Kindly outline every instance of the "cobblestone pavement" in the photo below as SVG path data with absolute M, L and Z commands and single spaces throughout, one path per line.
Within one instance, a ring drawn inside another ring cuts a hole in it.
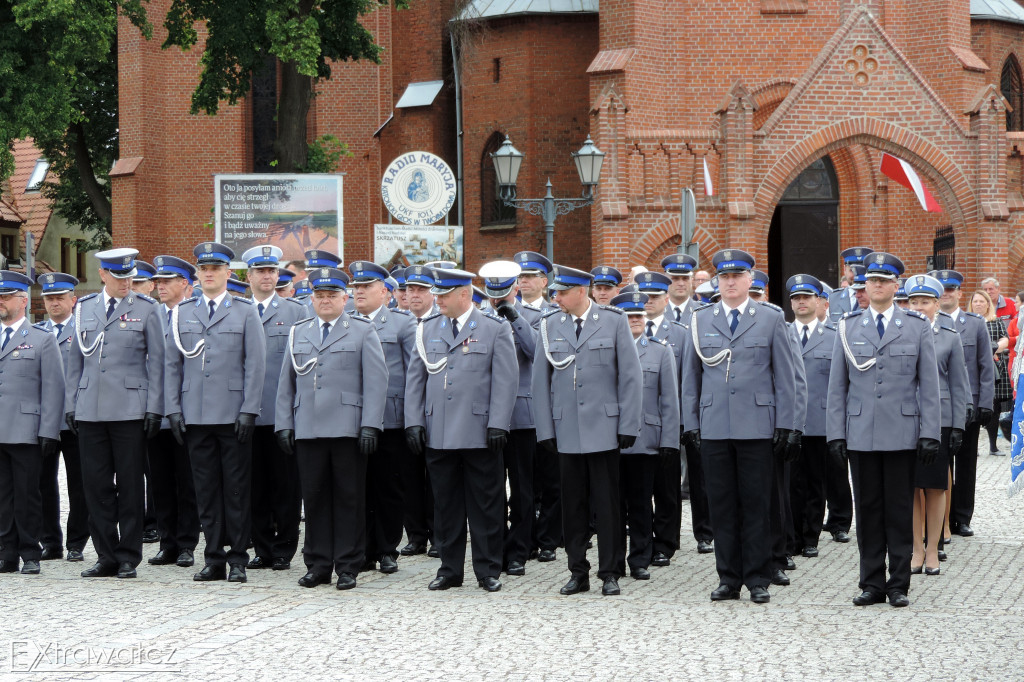
M 304 571 L 298 556 L 288 572 L 250 571 L 247 585 L 193 583 L 193 569 L 140 565 L 137 580 L 82 579 L 77 574 L 96 559 L 90 545 L 84 565 L 44 561 L 42 576 L 0 575 L 0 607 L 7 636 L 0 640 L 0 678 L 7 679 L 266 679 L 283 678 L 489 680 L 638 679 L 890 679 L 899 680 L 1022 679 L 1024 628 L 1024 522 L 1024 497 L 1007 499 L 1008 458 L 989 456 L 985 446 L 979 461 L 978 499 L 973 538 L 955 537 L 939 577 L 913 576 L 910 609 L 851 606 L 857 592 L 857 543 L 837 544 L 823 533 L 819 559 L 798 559 L 790 587 L 773 587 L 770 605 L 750 604 L 745 590 L 741 602 L 710 603 L 709 594 L 716 584 L 713 555 L 697 555 L 687 527 L 683 528 L 684 548 L 667 568 L 654 568 L 649 583 L 623 578 L 621 597 L 601 597 L 599 589 L 569 598 L 557 593 L 568 576 L 562 550 L 553 564 L 528 563 L 526 577 L 502 577 L 503 590 L 489 595 L 468 579 L 464 587 L 435 594 L 425 589 L 439 562 L 426 557 L 402 558 L 397 574 L 362 573 L 356 590 L 340 592 L 330 585 L 306 590 L 295 584 Z M 144 556 L 153 556 L 157 545 L 146 545 Z

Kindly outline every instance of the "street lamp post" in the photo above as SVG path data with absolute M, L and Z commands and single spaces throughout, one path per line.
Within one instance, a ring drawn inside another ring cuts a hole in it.
M 541 216 L 544 221 L 547 258 L 554 263 L 553 246 L 554 222 L 557 215 L 565 215 L 578 208 L 591 205 L 594 200 L 594 189 L 598 183 L 605 153 L 600 151 L 588 137 L 580 150 L 572 154 L 583 187 L 582 196 L 578 198 L 557 198 L 553 196 L 550 178 L 546 184 L 546 195 L 539 199 L 521 199 L 516 197 L 516 180 L 524 158 L 523 154 L 514 147 L 507 136 L 499 150 L 491 154 L 495 169 L 499 188 L 499 197 L 505 205 L 526 210 L 529 214 Z

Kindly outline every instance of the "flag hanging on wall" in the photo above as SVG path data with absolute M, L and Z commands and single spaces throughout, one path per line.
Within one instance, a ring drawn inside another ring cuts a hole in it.
M 909 163 L 887 153 L 883 153 L 880 166 L 880 170 L 884 175 L 914 192 L 923 209 L 927 212 L 942 212 L 941 208 L 922 181 L 920 177 Z
M 715 193 L 706 157 L 703 157 L 703 166 L 704 182 L 705 196 L 713 196 Z

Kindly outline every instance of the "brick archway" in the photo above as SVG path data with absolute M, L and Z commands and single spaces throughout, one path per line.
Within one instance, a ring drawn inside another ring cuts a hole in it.
M 679 243 L 680 225 L 680 217 L 676 215 L 664 219 L 650 228 L 634 242 L 630 250 L 628 263 L 632 265 L 643 264 L 650 269 L 659 269 L 661 260 L 664 256 L 675 252 Z M 698 225 L 695 232 L 695 239 L 701 246 L 702 258 L 720 249 L 719 243 L 708 230 Z M 698 211 L 698 220 L 702 212 Z

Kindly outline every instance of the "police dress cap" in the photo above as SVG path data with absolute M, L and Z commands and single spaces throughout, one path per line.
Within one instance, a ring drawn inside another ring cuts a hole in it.
M 613 267 L 607 266 L 599 266 L 594 268 L 590 271 L 593 276 L 593 285 L 604 285 L 617 286 L 623 281 L 623 277 L 620 271 Z
M 522 269 L 523 274 L 539 275 L 541 274 L 546 275 L 552 272 L 553 266 L 550 260 L 541 254 L 533 251 L 522 251 L 515 254 L 513 259 Z
M 473 285 L 472 290 L 472 299 L 474 304 L 479 304 L 483 302 L 488 299 L 488 298 L 484 291 Z
M 132 278 L 133 282 L 142 282 L 151 280 L 156 271 L 155 267 L 147 262 L 140 260 L 136 260 L 136 273 Z
M 250 287 L 249 283 L 246 281 L 241 281 L 233 271 L 229 276 L 227 283 L 227 287 L 228 291 L 237 294 L 245 295 Z
M 277 267 L 284 252 L 279 247 L 271 245 L 258 245 L 246 250 L 241 256 L 241 260 L 247 263 L 249 268 L 264 267 Z
M 865 265 L 853 264 L 848 266 L 854 274 L 854 278 L 850 285 L 850 287 L 856 290 L 863 289 L 866 283 L 866 269 Z
M 639 291 L 638 286 L 634 283 L 625 286 L 621 288 L 619 294 L 635 293 Z
M 487 297 L 498 299 L 506 297 L 511 291 L 522 269 L 517 262 L 500 260 L 486 263 L 480 269 L 479 275 L 484 281 L 484 291 Z
M 312 290 L 309 283 L 309 279 L 304 279 L 295 283 L 295 296 L 298 297 L 303 296 L 307 296 L 312 294 Z
M 440 260 L 435 261 L 431 261 L 424 264 L 427 267 L 434 269 L 440 268 L 441 269 L 458 269 L 458 264 L 452 261 Z
M 0 294 L 12 294 L 20 292 L 27 292 L 33 283 L 32 279 L 21 273 L 8 270 L 0 270 Z
M 552 266 L 553 278 L 550 288 L 557 291 L 562 291 L 581 286 L 590 286 L 594 276 L 587 272 L 561 265 L 555 264 Z
M 424 265 L 414 265 L 405 269 L 404 277 L 407 286 L 434 287 L 434 270 Z
M 661 266 L 666 273 L 675 276 L 685 276 L 693 274 L 693 270 L 697 265 L 697 260 L 686 254 L 672 254 L 662 259 Z
M 822 291 L 819 293 L 819 297 L 823 298 L 828 300 L 834 290 L 831 286 L 823 282 L 821 282 Z
M 895 291 L 894 300 L 899 301 L 907 301 L 909 298 L 905 288 L 906 278 L 898 278 L 898 287 L 896 293 Z
M 752 270 L 755 264 L 755 259 L 747 252 L 737 249 L 722 249 L 712 256 L 712 261 L 717 273 L 732 272 L 740 272 Z
M 384 283 L 389 292 L 394 292 L 397 287 L 398 289 L 398 283 L 393 277 L 389 276 L 384 280 Z
M 349 276 L 343 271 L 334 267 L 321 267 L 311 269 L 307 272 L 308 280 L 311 288 L 313 291 L 322 289 L 327 290 L 344 291 L 349 283 Z
M 294 271 L 284 268 L 278 267 L 278 280 L 275 286 L 275 289 L 279 289 L 286 288 L 291 283 L 292 283 L 296 275 Z
M 234 259 L 235 255 L 232 249 L 225 245 L 215 242 L 203 242 L 194 247 L 193 252 L 196 258 L 198 265 L 209 264 L 228 264 Z
M 341 262 L 341 258 L 335 254 L 325 250 L 314 249 L 303 252 L 307 268 L 318 267 L 330 267 L 337 268 Z
M 649 298 L 646 294 L 638 292 L 632 292 L 618 295 L 611 299 L 610 305 L 617 307 L 622 310 L 627 314 L 645 314 L 644 306 Z
M 760 270 L 754 268 L 751 272 L 752 281 L 750 288 L 751 290 L 763 292 L 769 283 L 769 278 L 767 274 Z
M 865 256 L 873 252 L 873 248 L 858 246 L 846 249 L 841 252 L 841 257 L 846 264 L 861 264 Z
M 938 279 L 930 275 L 922 274 L 907 277 L 904 286 L 905 291 L 908 297 L 921 296 L 926 296 L 938 299 L 944 292 L 944 287 L 942 282 Z
M 431 269 L 434 277 L 434 284 L 431 289 L 431 293 L 438 295 L 442 295 L 450 292 L 456 288 L 463 286 L 471 286 L 473 278 L 476 276 L 474 273 L 458 269 L 451 268 L 451 269 L 435 267 Z
M 700 284 L 696 287 L 695 292 L 704 302 L 708 302 L 715 291 L 715 288 L 709 280 Z
M 816 296 L 820 296 L 822 292 L 822 283 L 816 277 L 805 274 L 798 274 L 790 277 L 786 283 L 786 289 L 789 293 L 789 297 L 802 294 Z
M 100 267 L 108 271 L 109 274 L 118 279 L 126 279 L 135 276 L 135 265 L 138 254 L 138 250 L 131 248 L 116 248 L 95 253 L 95 256 L 100 262 Z
M 865 278 L 880 278 L 894 280 L 904 273 L 905 267 L 902 261 L 897 257 L 891 254 L 883 252 L 872 252 L 865 257 L 864 265 L 866 269 Z
M 348 267 L 352 283 L 370 283 L 376 281 L 385 282 L 389 277 L 389 272 L 383 267 L 375 263 L 368 261 L 353 261 Z
M 35 281 L 42 287 L 42 296 L 60 294 L 73 291 L 75 287 L 79 282 L 77 278 L 65 273 L 49 273 L 39 275 Z
M 403 291 L 406 288 L 405 267 L 400 265 L 396 265 L 390 269 L 391 276 L 394 280 L 398 289 Z
M 944 288 L 957 288 L 961 287 L 964 280 L 964 276 L 956 270 L 933 270 L 927 274 L 937 279 L 943 284 Z
M 154 260 L 156 271 L 152 278 L 157 279 L 167 279 L 175 277 L 180 277 L 190 282 L 195 278 L 196 271 L 195 266 L 182 259 L 168 255 L 159 255 Z
M 671 279 L 668 275 L 658 272 L 648 271 L 646 272 L 638 273 L 634 278 L 638 291 L 650 294 L 663 294 L 667 292 L 671 283 Z

